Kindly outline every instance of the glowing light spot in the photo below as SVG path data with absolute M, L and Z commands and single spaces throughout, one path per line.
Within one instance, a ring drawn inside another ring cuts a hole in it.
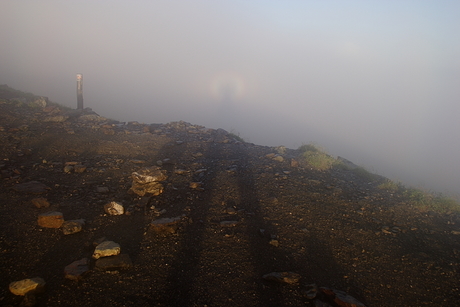
M 210 86 L 210 89 L 212 97 L 219 100 L 237 100 L 243 97 L 244 91 L 244 83 L 241 77 L 235 74 L 231 73 L 221 73 L 212 78 Z

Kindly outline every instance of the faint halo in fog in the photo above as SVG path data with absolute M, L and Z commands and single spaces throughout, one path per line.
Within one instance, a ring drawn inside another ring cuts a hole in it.
M 213 98 L 219 101 L 226 100 L 226 99 L 237 100 L 243 97 L 244 91 L 244 82 L 241 77 L 234 73 L 223 72 L 216 75 L 212 78 L 211 83 L 211 94 Z

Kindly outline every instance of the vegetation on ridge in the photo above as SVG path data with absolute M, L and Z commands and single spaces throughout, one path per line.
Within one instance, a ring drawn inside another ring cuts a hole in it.
M 460 204 L 458 201 L 451 197 L 446 196 L 442 194 L 429 192 L 418 188 L 406 187 L 400 183 L 389 180 L 386 181 L 378 186 L 379 189 L 386 190 L 392 193 L 398 193 L 402 195 L 408 199 L 408 203 L 422 211 L 432 211 L 444 214 L 456 213 L 460 213 Z
M 388 179 L 386 181 L 378 185 L 379 189 L 388 191 L 394 194 L 399 194 L 406 198 L 408 204 L 417 208 L 421 211 L 434 211 L 443 214 L 460 213 L 460 202 L 452 198 L 442 194 L 434 193 L 420 189 L 405 186 L 399 182 L 395 182 Z M 340 160 L 335 158 L 328 154 L 325 150 L 318 146 L 313 144 L 304 144 L 298 148 L 303 163 L 316 170 L 325 171 L 334 168 L 332 167 L 352 172 L 362 179 L 369 181 L 376 181 L 383 178 L 383 177 L 373 173 L 360 166 L 351 168 Z
M 330 169 L 335 165 L 339 163 L 336 159 L 331 156 L 323 149 L 313 144 L 304 144 L 297 149 L 301 152 L 301 156 L 305 163 L 312 168 L 320 171 L 324 171 Z

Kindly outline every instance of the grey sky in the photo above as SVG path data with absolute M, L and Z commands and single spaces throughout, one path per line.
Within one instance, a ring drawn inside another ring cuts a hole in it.
M 154 123 L 181 120 L 214 128 L 233 129 L 251 142 L 269 146 L 282 145 L 295 148 L 303 143 L 316 142 L 333 154 L 342 156 L 390 178 L 436 190 L 460 193 L 460 103 L 460 1 L 444 1 L 204 1 L 59 1 L 3 0 L 0 4 L 0 83 L 49 97 L 53 101 L 76 108 L 75 74 L 83 73 L 85 106 L 90 107 L 102 115 L 123 121 Z

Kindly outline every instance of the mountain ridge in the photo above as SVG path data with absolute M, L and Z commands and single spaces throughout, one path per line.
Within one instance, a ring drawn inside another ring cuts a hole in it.
M 249 144 L 222 129 L 212 129 L 184 122 L 161 124 L 122 123 L 102 117 L 90 109 L 73 110 L 51 103 L 45 98 L 2 88 L 0 95 L 0 136 L 2 141 L 1 244 L 3 265 L 1 269 L 0 299 L 3 305 L 17 305 L 24 299 L 7 292 L 9 283 L 25 278 L 42 277 L 47 283 L 45 292 L 34 296 L 36 306 L 94 306 L 108 303 L 119 306 L 362 306 L 350 299 L 340 302 L 341 293 L 330 294 L 329 288 L 345 291 L 366 306 L 453 306 L 459 299 L 458 279 L 460 215 L 454 210 L 439 211 L 415 205 L 414 199 L 423 195 L 401 192 L 385 178 L 368 173 L 343 158 L 329 160 L 332 166 L 320 170 L 306 157 L 325 158 L 317 148 L 292 149 Z M 88 272 L 75 277 L 78 281 L 69 280 L 63 269 L 75 261 L 91 258 L 96 245 L 103 237 L 120 245 L 122 254 L 131 259 L 113 268 L 103 269 L 98 259 L 88 260 Z M 59 212 L 64 221 L 86 220 L 79 231 L 66 235 L 63 228 L 48 227 L 42 221 L 51 212 Z M 300 276 L 300 282 L 275 283 L 263 277 L 273 272 L 292 272 Z M 112 202 L 120 203 L 124 214 L 112 215 L 104 208 Z M 164 179 L 148 181 L 149 176 Z M 312 287 L 318 294 L 312 297 Z

